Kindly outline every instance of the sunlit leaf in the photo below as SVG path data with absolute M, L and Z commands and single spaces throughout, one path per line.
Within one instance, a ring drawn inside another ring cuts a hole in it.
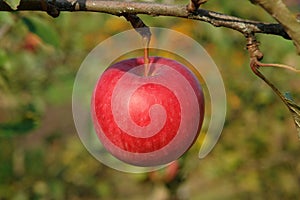
M 17 10 L 17 8 L 19 5 L 21 0 L 4 0 L 4 2 L 8 4 L 13 10 Z

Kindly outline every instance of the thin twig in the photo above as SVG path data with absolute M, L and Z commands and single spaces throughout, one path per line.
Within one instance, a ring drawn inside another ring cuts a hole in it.
M 149 28 L 138 16 L 131 14 L 125 14 L 123 15 L 126 19 L 126 20 L 130 22 L 132 26 L 142 37 L 143 38 L 149 43 L 151 38 L 151 32 Z
M 256 60 L 256 64 L 261 67 L 274 67 L 286 69 L 297 73 L 300 73 L 300 70 L 298 70 L 295 68 L 291 66 L 283 64 L 271 63 L 264 63 L 257 61 Z
M 274 92 L 282 101 L 287 107 L 292 115 L 297 131 L 298 135 L 298 139 L 300 139 L 300 106 L 299 106 L 294 102 L 290 99 L 284 96 L 273 83 L 266 78 L 259 70 L 260 67 L 271 66 L 279 67 L 287 69 L 288 69 L 292 68 L 289 66 L 278 64 L 265 64 L 260 62 L 260 61 L 263 57 L 263 56 L 262 52 L 258 49 L 259 44 L 257 40 L 256 39 L 254 34 L 251 34 L 247 36 L 247 48 L 249 52 L 250 56 L 250 66 L 253 72 L 265 82 Z M 298 69 L 297 72 L 299 72 Z

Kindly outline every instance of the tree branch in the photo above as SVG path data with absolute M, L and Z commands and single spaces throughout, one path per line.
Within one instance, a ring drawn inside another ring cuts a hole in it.
M 189 4 L 187 6 L 187 10 L 191 12 L 193 12 L 197 10 L 198 10 L 202 3 L 203 4 L 207 2 L 207 0 L 190 0 Z
M 77 11 L 81 11 L 100 12 L 118 16 L 122 16 L 125 14 L 145 14 L 153 16 L 171 16 L 203 21 L 211 24 L 217 27 L 226 27 L 240 32 L 246 35 L 253 33 L 259 33 L 276 35 L 281 36 L 286 39 L 291 39 L 289 35 L 285 31 L 283 26 L 279 24 L 274 24 L 248 20 L 219 13 L 203 9 L 199 9 L 194 12 L 189 12 L 186 5 L 173 5 L 153 3 L 132 2 L 116 1 L 87 0 L 56 0 L 55 5 L 54 5 L 58 11 L 68 11 L 72 12 Z M 45 11 L 42 7 L 41 0 L 22 0 L 16 11 Z M 0 11 L 14 11 L 6 4 L 4 0 L 0 0 Z M 50 0 L 46 0 L 50 4 L 53 2 Z
M 252 3 L 260 5 L 263 8 L 275 19 L 281 24 L 282 24 L 284 28 L 288 34 L 292 39 L 296 47 L 299 54 L 300 54 L 300 24 L 297 19 L 297 17 L 290 12 L 290 11 L 282 1 L 283 0 L 251 0 Z

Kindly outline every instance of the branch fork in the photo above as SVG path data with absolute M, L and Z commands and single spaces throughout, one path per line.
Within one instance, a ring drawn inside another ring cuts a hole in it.
M 209 0 L 190 0 L 189 4 L 187 5 L 187 9 L 188 11 L 193 13 L 194 12 L 198 10 L 200 6 L 208 1 Z
M 297 105 L 291 98 L 284 95 L 279 91 L 277 87 L 262 74 L 259 70 L 260 67 L 277 67 L 287 69 L 293 71 L 300 74 L 300 70 L 298 70 L 292 67 L 287 65 L 279 64 L 264 63 L 260 62 L 263 58 L 263 54 L 259 49 L 259 43 L 256 39 L 254 34 L 249 34 L 251 35 L 246 36 L 247 40 L 247 49 L 249 53 L 250 57 L 250 66 L 253 72 L 265 82 L 283 102 L 286 105 L 290 112 L 293 118 L 297 130 L 298 136 L 299 141 L 300 139 L 300 106 Z

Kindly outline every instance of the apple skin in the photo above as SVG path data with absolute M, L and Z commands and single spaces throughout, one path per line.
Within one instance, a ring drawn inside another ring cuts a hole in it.
M 163 165 L 171 162 L 177 159 L 187 151 L 195 141 L 200 131 L 202 125 L 204 114 L 204 98 L 201 86 L 198 80 L 189 69 L 180 63 L 170 59 L 159 57 L 150 57 L 149 60 L 150 71 L 148 76 L 144 76 L 144 58 L 134 58 L 121 61 L 112 65 L 106 69 L 99 79 L 95 87 L 91 103 L 91 112 L 95 130 L 103 146 L 115 157 L 129 164 L 137 166 L 147 167 Z

